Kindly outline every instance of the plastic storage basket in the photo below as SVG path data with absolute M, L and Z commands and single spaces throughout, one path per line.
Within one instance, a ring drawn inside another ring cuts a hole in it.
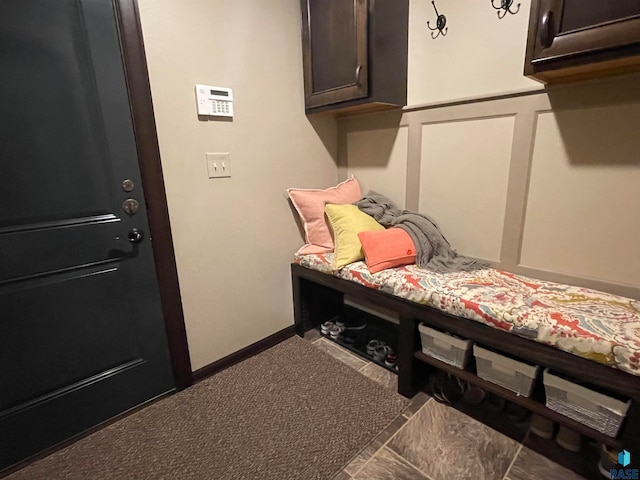
M 473 352 L 476 359 L 477 372 L 478 376 L 490 382 L 497 384 L 518 394 L 526 397 L 530 396 L 539 367 L 509 358 L 478 346 L 474 345 Z
M 624 419 L 631 402 L 625 402 L 597 392 L 554 375 L 547 368 L 544 372 L 544 381 L 546 396 L 546 406 L 550 409 L 562 414 L 611 437 L 616 436 Z
M 468 359 L 471 350 L 472 342 L 428 327 L 420 323 L 419 328 L 423 353 L 446 363 L 460 368 L 464 368 Z

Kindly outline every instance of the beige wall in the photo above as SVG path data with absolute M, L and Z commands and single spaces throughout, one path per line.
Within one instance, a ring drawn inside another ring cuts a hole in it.
M 140 0 L 139 4 L 177 261 L 192 367 L 198 369 L 292 324 L 293 319 L 289 269 L 292 253 L 303 243 L 283 192 L 288 187 L 327 187 L 337 182 L 337 137 L 335 121 L 328 116 L 310 120 L 304 115 L 299 0 L 260 2 L 252 0 Z M 233 88 L 235 116 L 231 122 L 198 120 L 193 87 L 197 82 Z M 227 179 L 208 179 L 204 152 L 231 152 L 232 177 Z
M 247 0 L 140 0 L 140 9 L 193 369 L 197 369 L 292 324 L 292 307 L 288 264 L 302 240 L 282 191 L 288 187 L 327 187 L 338 181 L 337 157 L 341 155 L 340 175 L 356 174 L 364 188 L 384 192 L 401 206 L 435 213 L 458 250 L 544 277 L 546 271 L 565 281 L 594 281 L 604 289 L 631 286 L 630 295 L 640 288 L 640 236 L 637 141 L 627 127 L 638 123 L 638 106 L 629 82 L 551 97 L 543 93 L 522 99 L 538 97 L 544 105 L 505 104 L 501 99 L 439 108 L 449 101 L 542 88 L 521 75 L 529 2 L 524 0 L 519 14 L 499 20 L 488 3 L 466 0 L 437 3 L 449 22 L 449 35 L 432 41 L 424 24 L 434 17 L 430 2 L 410 0 L 408 105 L 435 104 L 431 107 L 400 114 L 382 114 L 342 119 L 339 125 L 329 116 L 306 117 L 304 113 L 298 0 L 259 2 Z M 233 87 L 235 115 L 232 121 L 202 121 L 196 117 L 194 83 Z M 231 152 L 233 177 L 229 179 L 207 179 L 204 152 Z M 583 241 L 594 221 L 603 222 L 610 237 L 600 234 Z M 616 245 L 608 257 L 594 253 L 608 242 Z M 608 94 L 623 89 L 614 99 Z
M 640 298 L 640 136 L 636 133 L 640 120 L 640 75 L 544 89 L 522 75 L 530 1 L 523 1 L 519 14 L 499 20 L 488 1 L 437 2 L 439 12 L 447 15 L 449 30 L 447 36 L 431 40 L 425 22 L 434 16 L 430 2 L 410 1 L 408 105 L 402 115 L 385 113 L 340 119 L 339 124 L 341 172 L 366 175 L 367 187 L 396 196 L 404 190 L 406 207 L 433 215 L 459 252 L 488 260 L 498 267 L 536 277 L 588 286 Z M 395 137 L 392 149 L 385 147 Z
M 542 88 L 540 84 L 523 76 L 524 58 L 529 16 L 530 0 L 519 0 L 521 10 L 515 15 L 506 15 L 503 19 L 499 19 L 489 0 L 436 0 L 438 11 L 446 16 L 448 28 L 447 35 L 432 39 L 426 24 L 428 20 L 434 25 L 436 16 L 431 2 L 426 0 L 410 0 L 408 79 L 408 106 L 501 93 L 534 88 Z

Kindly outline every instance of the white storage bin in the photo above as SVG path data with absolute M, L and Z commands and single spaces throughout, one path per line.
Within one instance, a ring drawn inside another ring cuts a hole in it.
M 546 406 L 550 409 L 562 414 L 611 437 L 616 437 L 630 405 L 631 401 L 626 402 L 613 398 L 569 381 L 552 374 L 546 369 L 543 376 L 546 395 Z
M 468 359 L 471 350 L 472 342 L 428 327 L 420 323 L 419 329 L 422 347 L 422 352 L 441 361 L 459 368 L 464 368 Z
M 539 367 L 515 360 L 474 345 L 473 351 L 476 361 L 477 375 L 486 380 L 499 385 L 516 393 L 526 397 L 530 396 Z

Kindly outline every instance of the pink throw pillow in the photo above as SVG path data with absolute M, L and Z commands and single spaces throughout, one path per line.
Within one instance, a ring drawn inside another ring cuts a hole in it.
M 385 269 L 415 263 L 416 257 L 416 251 L 414 243 L 408 233 L 400 228 L 394 227 L 381 231 L 371 231 L 357 233 L 359 237 L 365 257 L 366 264 L 371 273 L 376 273 Z
M 287 190 L 289 197 L 303 221 L 307 244 L 298 250 L 297 254 L 327 253 L 333 250 L 334 244 L 329 226 L 325 217 L 325 203 L 348 204 L 355 202 L 363 196 L 357 178 L 353 177 L 333 187 L 324 190 L 316 189 L 303 189 L 291 188 Z

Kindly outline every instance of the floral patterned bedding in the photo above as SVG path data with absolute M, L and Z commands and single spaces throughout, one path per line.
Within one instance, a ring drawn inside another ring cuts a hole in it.
M 363 261 L 353 263 L 336 272 L 331 269 L 331 254 L 297 255 L 295 261 L 302 266 L 330 274 L 422 304 L 430 306 L 451 314 L 480 322 L 628 372 L 640 376 L 640 301 L 590 289 L 534 279 L 495 269 L 485 269 L 472 272 L 438 273 L 412 265 L 394 268 L 371 274 Z

